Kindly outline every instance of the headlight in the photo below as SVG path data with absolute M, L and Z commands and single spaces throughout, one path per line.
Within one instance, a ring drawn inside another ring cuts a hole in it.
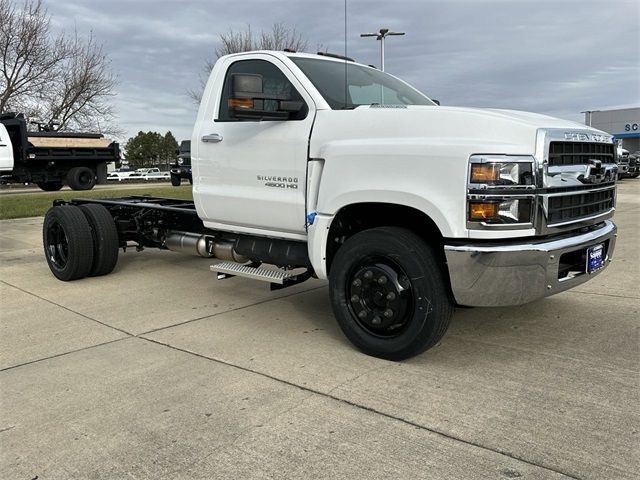
M 470 160 L 471 164 L 469 182 L 471 188 L 503 187 L 518 186 L 530 186 L 534 185 L 533 172 L 533 158 L 525 156 L 523 157 L 512 157 L 504 155 L 484 156 L 486 155 L 473 155 Z
M 479 222 L 492 225 L 523 224 L 531 223 L 532 219 L 532 198 L 515 198 L 513 199 L 495 199 L 469 200 L 468 220 L 471 222 Z

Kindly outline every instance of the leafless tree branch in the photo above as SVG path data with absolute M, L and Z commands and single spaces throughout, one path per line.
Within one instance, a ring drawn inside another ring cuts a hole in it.
M 8 111 L 22 112 L 31 117 L 36 116 L 47 124 L 54 119 L 60 121 L 60 130 L 85 130 L 114 131 L 114 113 L 111 101 L 118 81 L 111 71 L 109 60 L 102 47 L 91 34 L 84 39 L 75 32 L 71 37 L 64 34 L 54 34 L 50 27 L 50 17 L 41 0 L 24 0 L 22 7 L 10 0 L 0 0 L 0 51 L 2 58 L 0 65 L 0 113 Z
M 229 30 L 225 33 L 219 35 L 220 44 L 215 50 L 216 59 L 206 61 L 200 80 L 199 88 L 188 90 L 187 94 L 195 103 L 199 103 L 208 77 L 217 59 L 228 54 L 254 50 L 279 50 L 290 49 L 296 51 L 305 51 L 308 47 L 308 41 L 294 28 L 289 27 L 283 23 L 274 23 L 269 31 L 262 31 L 258 34 L 254 34 L 249 24 L 244 31 Z

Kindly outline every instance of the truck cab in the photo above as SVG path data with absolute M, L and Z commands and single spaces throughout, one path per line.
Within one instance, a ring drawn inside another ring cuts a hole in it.
M 13 170 L 13 150 L 12 143 L 7 130 L 5 126 L 0 123 L 0 172 L 9 172 Z

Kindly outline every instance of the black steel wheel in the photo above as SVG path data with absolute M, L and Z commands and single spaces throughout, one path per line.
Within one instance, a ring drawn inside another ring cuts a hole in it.
M 347 305 L 353 317 L 360 326 L 374 335 L 389 337 L 399 335 L 407 324 L 413 310 L 413 301 L 411 281 L 402 267 L 390 258 L 386 257 L 369 256 L 361 259 L 348 274 L 350 281 L 346 286 L 349 301 Z
M 37 184 L 40 189 L 44 191 L 59 191 L 63 186 L 62 182 L 50 181 L 48 182 L 38 182 Z
M 113 218 L 105 206 L 97 204 L 86 204 L 78 206 L 85 216 L 91 229 L 94 251 L 93 261 L 89 276 L 101 276 L 112 272 L 118 260 L 119 240 L 117 229 Z
M 92 267 L 94 254 L 93 240 L 90 226 L 82 211 L 76 206 L 67 205 L 52 207 L 46 214 L 43 226 L 43 241 L 45 257 L 52 273 L 60 280 L 69 281 L 86 277 L 90 272 Z
M 343 332 L 354 345 L 369 355 L 394 360 L 401 360 L 418 354 L 435 345 L 442 337 L 446 331 L 453 313 L 453 303 L 441 262 L 429 246 L 410 230 L 394 227 L 381 227 L 361 232 L 348 239 L 336 254 L 330 269 L 330 292 L 334 313 Z
M 181 177 L 178 175 L 171 174 L 171 182 L 172 186 L 180 186 L 181 184 Z
M 67 173 L 67 183 L 72 190 L 90 190 L 96 185 L 96 175 L 94 171 L 87 167 L 74 167 Z

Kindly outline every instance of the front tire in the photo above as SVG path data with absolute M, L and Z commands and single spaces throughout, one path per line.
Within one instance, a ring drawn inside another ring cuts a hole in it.
M 332 264 L 329 279 L 331 301 L 336 318 L 343 332 L 354 345 L 366 354 L 391 360 L 402 360 L 418 354 L 434 346 L 446 332 L 453 313 L 453 303 L 440 262 L 432 248 L 410 230 L 394 227 L 382 227 L 363 231 L 349 238 L 337 252 Z
M 51 271 L 56 278 L 65 281 L 70 281 L 86 277 L 90 272 L 93 264 L 94 252 L 92 233 L 88 221 L 78 207 L 70 205 L 52 207 L 46 214 L 43 225 L 43 241 L 45 257 Z

